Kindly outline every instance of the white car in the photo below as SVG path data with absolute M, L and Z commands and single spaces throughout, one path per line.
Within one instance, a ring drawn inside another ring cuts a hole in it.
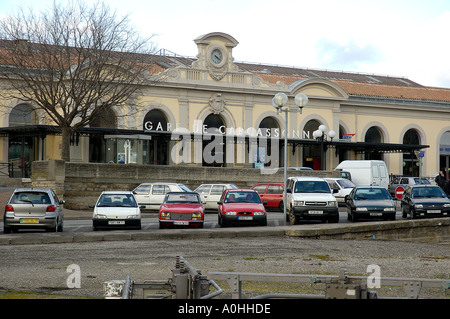
M 200 195 L 201 200 L 204 205 L 205 210 L 212 210 L 217 211 L 218 207 L 217 203 L 220 199 L 222 194 L 225 189 L 235 189 L 239 188 L 236 185 L 228 183 L 217 183 L 213 184 L 202 184 L 193 191 Z
M 349 179 L 343 178 L 324 178 L 327 182 L 332 190 L 338 189 L 337 193 L 333 193 L 338 202 L 338 204 L 345 204 L 345 196 L 349 194 L 356 185 L 351 181 Z
M 141 214 L 140 209 L 132 191 L 104 191 L 99 197 L 94 207 L 93 218 L 93 229 L 97 230 L 101 228 L 128 228 L 141 229 Z
M 179 183 L 174 183 L 156 182 L 154 183 L 143 183 L 134 189 L 133 192 L 138 203 L 143 210 L 150 210 L 159 211 L 159 209 L 164 200 L 165 195 L 169 192 L 192 192 L 189 188 L 183 184 Z

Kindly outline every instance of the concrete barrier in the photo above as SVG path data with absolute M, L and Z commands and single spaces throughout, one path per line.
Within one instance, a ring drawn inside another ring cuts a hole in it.
M 203 229 L 175 229 L 129 230 L 70 233 L 56 233 L 50 234 L 38 232 L 34 233 L 0 234 L 0 245 L 19 245 L 42 244 L 72 243 L 106 241 L 126 241 L 195 239 L 225 238 L 250 237 L 282 237 L 286 236 L 310 239 L 381 240 L 423 242 L 430 242 L 434 243 L 450 241 L 450 218 L 438 218 L 433 219 L 368 222 L 349 223 L 339 224 L 310 224 L 290 226 L 262 227 L 238 227 Z

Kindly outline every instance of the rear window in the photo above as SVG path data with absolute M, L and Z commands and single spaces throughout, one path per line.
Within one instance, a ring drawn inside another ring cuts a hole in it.
M 51 202 L 49 197 L 47 193 L 39 192 L 16 192 L 12 197 L 10 201 L 11 204 L 24 204 L 28 203 L 35 204 L 50 204 Z

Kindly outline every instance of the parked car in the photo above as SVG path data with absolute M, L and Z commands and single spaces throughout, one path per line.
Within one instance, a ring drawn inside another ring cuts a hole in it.
M 160 208 L 159 215 L 159 227 L 164 228 L 170 226 L 194 226 L 202 228 L 204 223 L 204 209 L 199 194 L 194 192 L 168 192 L 165 197 L 163 203 Z
M 4 218 L 4 233 L 8 233 L 22 229 L 45 229 L 46 231 L 61 232 L 63 231 L 64 214 L 61 206 L 65 202 L 59 200 L 56 194 L 52 189 L 36 188 L 19 188 L 14 190 L 5 207 Z
M 450 216 L 450 201 L 442 189 L 436 185 L 419 185 L 411 185 L 407 186 L 401 199 L 402 218 L 406 218 L 409 214 L 410 218 L 427 217 L 441 217 Z
M 133 191 L 138 204 L 142 207 L 142 210 L 154 210 L 158 211 L 160 207 L 163 202 L 165 195 L 169 192 L 175 192 L 179 191 L 192 192 L 189 188 L 183 184 L 179 183 L 174 183 L 157 182 L 153 183 L 143 183 L 136 187 Z
M 284 183 L 258 183 L 252 187 L 259 195 L 264 204 L 266 209 L 277 209 L 283 211 L 283 201 Z
M 315 220 L 326 221 L 336 223 L 339 221 L 339 216 L 337 200 L 333 195 L 328 183 L 322 178 L 314 177 L 289 177 L 287 183 L 287 187 L 286 191 L 287 195 L 286 209 L 287 215 L 286 217 L 291 225 L 297 224 L 301 220 Z
M 141 229 L 141 212 L 133 193 L 130 191 L 103 191 L 99 197 L 95 205 L 89 207 L 94 208 L 93 215 L 93 229 L 95 231 L 101 228 L 126 228 Z
M 424 178 L 414 177 L 397 177 L 393 179 L 392 183 L 390 183 L 389 187 L 389 191 L 392 196 L 395 196 L 395 192 L 398 186 L 404 186 L 402 187 L 406 188 L 406 186 L 411 185 L 422 184 L 429 185 L 431 184 L 428 180 Z
M 382 186 L 388 189 L 389 181 L 389 176 L 388 172 L 387 167 L 384 161 L 378 160 L 344 160 L 337 166 L 335 170 L 344 171 L 350 173 L 351 179 L 356 185 L 361 186 Z
M 209 211 L 213 210 L 213 211 L 217 212 L 218 206 L 217 202 L 219 201 L 222 194 L 225 189 L 233 189 L 231 188 L 237 189 L 238 187 L 236 185 L 228 183 L 217 183 L 213 184 L 202 184 L 193 191 L 196 192 L 200 195 L 202 203 L 204 204 L 205 211 Z
M 307 170 L 309 171 L 314 170 L 310 167 L 287 167 L 287 170 Z
M 378 186 L 357 186 L 344 198 L 347 206 L 347 211 L 348 219 L 352 221 L 356 221 L 360 219 L 368 219 L 377 218 L 387 220 L 396 220 L 396 209 L 395 204 L 390 194 L 384 187 Z
M 350 180 L 346 178 L 324 178 L 327 182 L 332 190 L 337 190 L 337 192 L 333 192 L 333 194 L 337 200 L 338 201 L 338 205 L 340 204 L 345 205 L 345 196 L 349 194 L 354 187 L 356 187 L 356 185 Z
M 252 189 L 226 189 L 223 193 L 218 204 L 218 223 L 222 228 L 231 224 L 237 224 L 241 223 L 248 224 L 258 224 L 262 226 L 267 226 L 267 216 L 262 200 L 256 191 Z

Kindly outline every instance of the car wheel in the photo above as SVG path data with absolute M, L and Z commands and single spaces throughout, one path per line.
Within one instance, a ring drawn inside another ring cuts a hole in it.
M 57 220 L 55 224 L 53 227 L 49 228 L 46 229 L 47 232 L 58 232 L 58 225 L 59 227 Z
M 11 233 L 11 229 L 8 227 L 4 227 L 4 229 L 3 233 L 6 234 L 10 234 Z
M 357 222 L 358 218 L 356 212 L 354 213 L 352 213 L 351 218 L 352 223 L 353 222 Z
M 64 229 L 63 225 L 63 221 L 61 221 L 61 223 L 58 228 L 57 231 L 62 232 L 63 232 L 63 227 Z
M 296 225 L 298 222 L 297 217 L 291 212 L 290 211 L 288 215 L 289 217 L 289 224 L 292 225 Z
M 280 211 L 282 211 L 283 213 L 284 209 L 284 204 L 282 200 L 279 204 L 279 207 L 278 207 Z

